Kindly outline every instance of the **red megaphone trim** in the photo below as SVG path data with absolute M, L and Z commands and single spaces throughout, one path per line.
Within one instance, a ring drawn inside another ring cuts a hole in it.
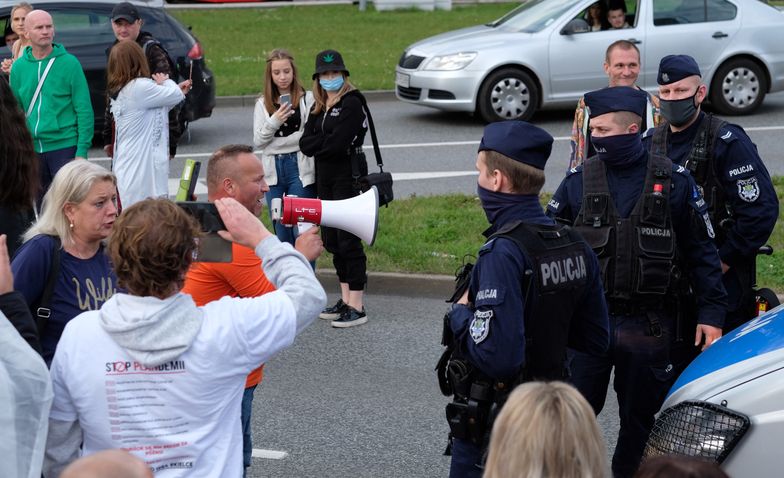
M 280 223 L 288 225 L 295 225 L 298 223 L 303 223 L 321 224 L 322 210 L 322 201 L 318 199 L 292 197 L 290 196 L 284 196 Z

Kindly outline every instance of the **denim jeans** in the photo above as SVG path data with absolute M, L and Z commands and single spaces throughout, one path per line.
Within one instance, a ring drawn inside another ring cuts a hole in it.
M 275 164 L 277 176 L 277 185 L 270 186 L 270 190 L 266 195 L 268 208 L 271 214 L 271 200 L 277 198 L 282 198 L 284 194 L 307 198 L 315 198 L 315 185 L 303 186 L 299 177 L 299 173 L 297 159 L 297 152 L 275 155 Z M 297 236 L 296 226 L 290 227 L 277 223 L 275 225 L 275 232 L 278 238 L 283 242 L 288 242 L 293 246 Z
M 243 438 L 243 463 L 244 467 L 243 476 L 245 476 L 247 469 L 251 466 L 252 452 L 252 436 L 251 417 L 253 397 L 257 384 L 251 387 L 245 388 L 243 395 L 241 407 L 241 418 Z

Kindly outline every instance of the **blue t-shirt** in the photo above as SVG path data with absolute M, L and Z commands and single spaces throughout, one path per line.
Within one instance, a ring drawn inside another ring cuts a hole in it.
M 41 344 L 45 361 L 50 363 L 63 330 L 68 321 L 87 310 L 98 310 L 117 290 L 117 279 L 102 244 L 97 253 L 89 259 L 80 259 L 63 250 L 59 251 L 61 263 L 59 276 L 56 280 L 50 303 L 51 315 L 41 336 Z M 52 252 L 55 242 L 50 235 L 38 235 L 21 246 L 18 250 L 12 262 L 15 289 L 23 294 L 29 306 L 38 301 L 45 288 L 51 266 Z

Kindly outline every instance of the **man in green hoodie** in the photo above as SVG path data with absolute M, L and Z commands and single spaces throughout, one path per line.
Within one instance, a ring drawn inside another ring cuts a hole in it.
M 85 159 L 92 141 L 94 126 L 94 116 L 87 83 L 81 66 L 76 57 L 68 53 L 62 45 L 53 43 L 54 27 L 51 15 L 44 10 L 32 10 L 26 17 L 25 24 L 31 45 L 26 47 L 21 57 L 14 62 L 10 77 L 10 86 L 20 105 L 26 113 L 28 126 L 33 136 L 35 150 L 38 155 L 41 181 L 41 198 L 47 190 L 54 176 L 63 165 L 74 158 Z

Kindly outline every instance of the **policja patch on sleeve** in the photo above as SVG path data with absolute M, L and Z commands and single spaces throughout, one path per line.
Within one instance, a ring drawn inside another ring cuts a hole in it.
M 490 322 L 494 315 L 494 310 L 489 310 L 481 311 L 479 310 L 475 311 L 473 319 L 470 324 L 469 329 L 471 337 L 477 345 L 486 339 L 489 333 L 490 326 Z
M 749 202 L 754 202 L 758 199 L 760 194 L 760 190 L 756 176 L 754 176 L 748 179 L 741 179 L 736 182 L 739 197 L 744 201 Z

